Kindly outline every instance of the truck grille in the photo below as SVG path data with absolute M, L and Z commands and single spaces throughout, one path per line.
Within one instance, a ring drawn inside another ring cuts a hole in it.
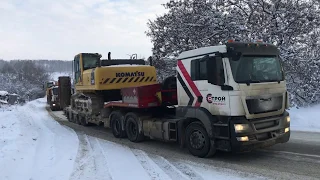
M 281 109 L 282 108 L 283 100 L 283 95 L 280 95 L 278 96 L 266 98 L 262 98 L 248 99 L 246 101 L 249 113 L 252 114 L 266 113 L 268 112 L 277 111 Z
M 279 120 L 274 120 L 265 122 L 258 123 L 254 123 L 255 129 L 258 130 L 269 128 L 271 128 L 279 125 Z

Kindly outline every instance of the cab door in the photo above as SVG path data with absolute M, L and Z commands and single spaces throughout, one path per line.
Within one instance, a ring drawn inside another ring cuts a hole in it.
M 221 58 L 218 60 L 214 55 L 206 55 L 200 59 L 196 59 L 191 61 L 191 72 L 192 78 L 200 92 L 203 97 L 202 101 L 201 106 L 207 109 L 211 114 L 216 115 L 230 115 L 229 96 L 229 92 L 222 90 L 222 86 L 225 82 L 224 66 Z
M 81 70 L 80 66 L 81 68 L 80 63 L 80 55 L 77 55 L 74 59 L 74 84 L 76 85 L 80 85 L 82 81 L 81 80 Z

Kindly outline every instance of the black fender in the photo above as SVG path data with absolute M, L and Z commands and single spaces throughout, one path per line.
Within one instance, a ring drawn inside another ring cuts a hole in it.
M 176 115 L 181 118 L 192 118 L 200 120 L 204 126 L 204 127 L 206 130 L 210 139 L 214 139 L 213 124 L 219 120 L 211 114 L 208 110 L 202 107 L 189 107 L 185 106 L 187 107 L 177 107 L 176 110 Z

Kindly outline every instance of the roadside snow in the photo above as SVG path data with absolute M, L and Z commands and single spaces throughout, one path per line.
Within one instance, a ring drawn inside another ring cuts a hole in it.
M 300 109 L 293 108 L 290 110 L 289 111 L 291 118 L 291 129 L 294 130 L 301 131 L 320 132 L 320 105 L 316 105 L 316 106 L 305 108 L 298 108 Z
M 0 91 L 0 96 L 5 96 L 9 94 L 7 91 Z
M 17 109 L 13 111 L 0 112 L 0 179 L 6 180 L 32 179 L 34 180 L 39 179 L 69 179 L 75 159 L 79 142 L 76 134 L 72 131 L 61 126 L 50 117 L 44 109 L 44 99 L 40 100 L 31 102 L 22 107 L 17 107 Z
M 188 180 L 195 179 L 203 180 L 210 179 L 256 179 L 261 177 L 253 175 L 249 177 L 239 174 L 235 171 L 215 168 L 216 167 L 198 164 L 184 160 L 175 161 L 166 159 L 157 155 L 150 155 L 143 151 L 134 149 L 94 137 L 88 136 L 80 132 L 76 132 L 61 125 L 51 118 L 45 108 L 47 99 L 43 98 L 28 103 L 23 106 L 17 106 L 13 111 L 8 111 L 0 112 L 0 180 L 18 180 L 22 179 L 43 180 L 51 179 L 62 180 L 89 180 L 93 179 L 104 180 L 117 180 L 132 179 L 147 180 L 152 179 L 157 180 L 184 179 Z
M 8 104 L 8 102 L 0 99 L 0 104 L 3 103 L 4 104 Z

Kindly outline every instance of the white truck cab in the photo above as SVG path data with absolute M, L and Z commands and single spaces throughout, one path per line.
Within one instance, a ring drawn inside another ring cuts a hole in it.
M 179 55 L 177 65 L 177 90 L 178 100 L 177 115 L 181 117 L 191 118 L 200 120 L 206 129 L 210 138 L 216 149 L 228 151 L 234 150 L 243 151 L 248 151 L 257 147 L 269 146 L 278 143 L 283 143 L 288 141 L 290 137 L 290 117 L 286 110 L 289 105 L 285 78 L 279 55 L 279 51 L 275 45 L 258 42 L 256 43 L 247 43 L 230 41 L 224 45 L 205 47 L 183 52 Z
M 59 87 L 57 86 L 52 86 L 49 91 L 49 94 L 51 95 L 49 95 L 51 99 L 50 100 L 50 106 L 51 110 L 58 110 L 60 109 L 59 96 Z

